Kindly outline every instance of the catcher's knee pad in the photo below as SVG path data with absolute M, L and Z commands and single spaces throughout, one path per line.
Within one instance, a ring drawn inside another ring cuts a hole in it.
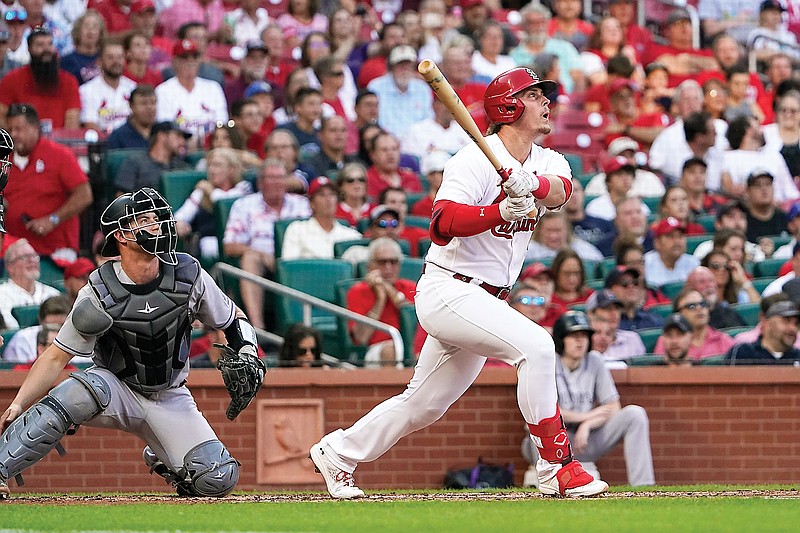
M 230 454 L 224 445 L 218 440 L 211 440 L 200 444 L 188 452 L 184 458 L 185 482 L 190 486 L 186 487 L 195 496 L 220 497 L 227 495 L 233 490 L 239 480 L 239 464 Z
M 110 403 L 110 390 L 107 384 L 100 376 L 86 372 L 76 372 L 57 386 L 46 396 L 13 421 L 0 439 L 0 478 L 6 480 L 17 475 L 40 460 L 56 446 L 72 427 L 83 423 L 100 413 Z

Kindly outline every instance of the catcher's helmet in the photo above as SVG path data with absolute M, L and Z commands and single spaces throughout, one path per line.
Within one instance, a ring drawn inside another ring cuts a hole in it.
M 101 214 L 101 228 L 106 239 L 99 254 L 106 257 L 113 257 L 119 255 L 119 248 L 114 234 L 121 230 L 125 239 L 137 243 L 147 252 L 156 256 L 164 263 L 173 265 L 177 264 L 176 248 L 177 240 L 177 231 L 171 208 L 164 198 L 152 188 L 147 187 L 119 196 Z M 139 222 L 138 217 L 150 213 L 155 213 L 157 222 Z M 126 233 L 134 235 L 129 237 Z
M 14 147 L 13 141 L 9 133 L 4 129 L 0 128 L 0 232 L 5 233 L 4 220 L 4 209 L 5 209 L 3 196 L 5 187 L 7 185 L 11 169 L 11 164 L 10 157 Z
M 568 311 L 558 318 L 553 326 L 553 337 L 557 354 L 563 354 L 564 348 L 564 337 L 570 333 L 581 332 L 587 332 L 589 335 L 589 350 L 591 350 L 591 337 L 594 332 L 590 325 L 586 314 L 580 311 Z
M 541 88 L 544 94 L 549 97 L 557 89 L 557 84 L 550 80 L 540 80 L 533 70 L 523 67 L 518 67 L 500 74 L 487 86 L 484 96 L 484 108 L 491 122 L 501 124 L 512 123 L 519 119 L 524 110 L 524 103 L 514 96 L 521 91 L 534 86 Z

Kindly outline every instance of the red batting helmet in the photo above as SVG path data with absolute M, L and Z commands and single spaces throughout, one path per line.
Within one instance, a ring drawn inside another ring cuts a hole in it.
M 484 95 L 484 108 L 490 120 L 495 123 L 505 124 L 514 122 L 523 114 L 524 103 L 513 96 L 521 91 L 534 86 L 541 88 L 546 97 L 556 91 L 557 85 L 553 80 L 540 80 L 531 68 L 518 67 L 500 74 L 488 85 Z

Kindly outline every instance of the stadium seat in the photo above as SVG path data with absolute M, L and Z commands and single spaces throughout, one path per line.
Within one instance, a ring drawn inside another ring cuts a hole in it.
M 146 152 L 144 149 L 119 149 L 109 150 L 105 152 L 103 171 L 105 177 L 106 191 L 106 204 L 110 202 L 115 196 L 116 191 L 115 180 L 120 167 L 125 160 L 131 156 Z
M 792 235 L 785 234 L 781 235 L 766 236 L 773 241 L 775 249 L 776 249 L 789 243 L 793 239 Z
M 428 194 L 427 192 L 420 192 L 418 193 L 407 193 L 406 196 L 407 196 L 406 201 L 408 211 L 406 212 L 410 213 L 414 205 Z M 427 191 L 427 186 L 423 189 Z M 405 223 L 409 223 L 407 219 Z
M 184 160 L 194 169 L 198 163 L 206 156 L 206 152 L 202 150 L 198 150 L 190 152 L 185 155 Z
M 770 284 L 778 278 L 776 277 L 765 277 L 761 278 L 754 278 L 752 281 L 754 289 L 760 294 Z
M 723 353 L 722 355 L 718 355 L 704 358 L 694 363 L 695 364 L 701 366 L 721 366 L 725 365 L 725 356 Z
M 283 241 L 284 239 L 287 227 L 293 222 L 305 219 L 284 219 L 275 221 L 274 226 L 274 255 L 276 259 L 281 257 Z
M 597 269 L 596 278 L 601 279 L 605 279 L 610 272 L 617 266 L 616 259 L 615 257 L 607 257 L 600 261 L 597 265 Z
M 658 338 L 662 332 L 662 328 L 648 328 L 637 331 L 645 347 L 646 353 L 652 353 L 655 347 Z
M 740 333 L 752 330 L 754 326 L 739 326 L 724 328 L 719 330 L 725 333 L 732 337 L 734 337 Z
M 716 215 L 711 214 L 707 215 L 702 215 L 697 217 L 695 221 L 700 225 L 704 227 L 707 233 L 712 234 L 716 231 L 715 224 L 716 219 Z
M 40 274 L 39 281 L 43 283 L 57 288 L 62 289 L 64 285 L 63 270 L 48 256 L 40 256 Z
M 755 262 L 753 272 L 756 277 L 777 277 L 781 266 L 788 260 L 784 259 L 766 259 L 762 261 Z
M 647 311 L 651 312 L 660 316 L 665 319 L 670 316 L 673 312 L 673 306 L 670 302 L 666 304 L 655 305 L 651 307 L 647 308 Z
M 741 304 L 734 304 L 732 307 L 744 320 L 747 325 L 752 327 L 758 324 L 760 311 L 760 303 L 743 303 Z
M 160 191 L 171 207 L 176 211 L 183 205 L 190 195 L 199 181 L 206 178 L 206 172 L 190 170 L 180 170 L 174 171 L 164 172 L 161 177 Z
M 427 238 L 418 240 L 418 257 L 424 258 L 428 252 L 429 249 L 432 243 L 431 239 Z
M 711 235 L 692 235 L 687 237 L 687 254 L 693 254 L 694 252 L 700 244 L 707 241 L 711 239 Z
M 585 276 L 586 280 L 592 280 L 599 279 L 597 275 L 597 268 L 598 262 L 590 260 L 582 260 L 584 268 Z
M 337 317 L 337 334 L 341 349 L 339 354 L 335 354 L 341 359 L 356 364 L 363 364 L 363 360 L 368 347 L 354 344 L 349 330 L 349 322 L 346 318 Z M 346 308 L 347 298 L 347 293 L 353 285 L 363 280 L 361 278 L 341 280 L 336 283 L 336 304 Z
M 418 227 L 426 230 L 430 229 L 431 219 L 427 217 L 408 215 L 405 220 L 405 224 L 408 226 Z
M 232 258 L 225 256 L 224 251 L 224 239 L 225 229 L 230 211 L 237 198 L 225 198 L 214 203 L 214 216 L 220 254 L 220 257 L 224 262 L 233 264 L 234 262 Z
M 650 354 L 646 354 L 641 356 L 635 357 L 625 360 L 628 366 L 666 366 L 667 364 L 665 357 L 661 355 Z
M 685 281 L 676 281 L 667 283 L 661 286 L 660 289 L 670 300 L 674 300 L 678 293 L 682 290 L 685 285 Z
M 415 305 L 402 305 L 399 310 L 400 326 L 399 330 L 403 338 L 404 350 L 404 366 L 409 367 L 414 367 L 416 360 L 414 350 L 414 340 L 419 324 L 418 318 L 415 309 Z
M 11 308 L 11 314 L 17 321 L 20 328 L 24 328 L 36 325 L 39 323 L 38 315 L 39 311 L 39 305 L 29 305 L 25 306 L 19 306 Z
M 644 197 L 640 199 L 651 211 L 651 213 L 656 214 L 658 211 L 658 207 L 662 197 Z
M 12 329 L 7 329 L 0 331 L 0 335 L 3 339 L 3 343 L 0 347 L 0 356 L 11 339 L 16 332 L 19 331 L 19 328 L 10 328 Z
M 411 280 L 415 282 L 419 280 L 424 263 L 424 259 L 420 258 L 412 258 L 404 255 L 400 267 L 399 278 Z M 368 261 L 361 261 L 356 266 L 356 275 L 359 277 L 365 277 L 368 271 Z
M 334 258 L 340 258 L 346 250 L 352 246 L 368 246 L 372 239 L 366 238 L 358 239 L 343 241 L 338 242 L 334 243 Z
M 586 286 L 594 290 L 599 290 L 604 288 L 604 280 L 600 279 L 588 279 L 585 283 Z

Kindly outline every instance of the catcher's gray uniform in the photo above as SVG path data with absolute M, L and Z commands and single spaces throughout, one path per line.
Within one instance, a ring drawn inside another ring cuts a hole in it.
M 189 369 L 188 356 L 191 325 L 195 318 L 213 328 L 224 329 L 233 324 L 237 308 L 190 255 L 178 254 L 177 265 L 160 264 L 160 276 L 147 285 L 135 285 L 116 261 L 108 262 L 93 272 L 87 285 L 81 289 L 71 312 L 54 342 L 59 348 L 73 355 L 92 356 L 95 366 L 83 372 L 73 374 L 33 408 L 31 417 L 20 416 L 4 435 L 0 448 L 0 475 L 6 480 L 41 458 L 49 450 L 25 437 L 24 426 L 47 435 L 50 426 L 77 424 L 119 429 L 138 435 L 148 444 L 143 457 L 151 469 L 176 485 L 180 494 L 191 495 L 221 496 L 231 491 L 238 480 L 238 465 L 218 439 L 210 425 L 199 411 L 191 394 L 185 385 Z

